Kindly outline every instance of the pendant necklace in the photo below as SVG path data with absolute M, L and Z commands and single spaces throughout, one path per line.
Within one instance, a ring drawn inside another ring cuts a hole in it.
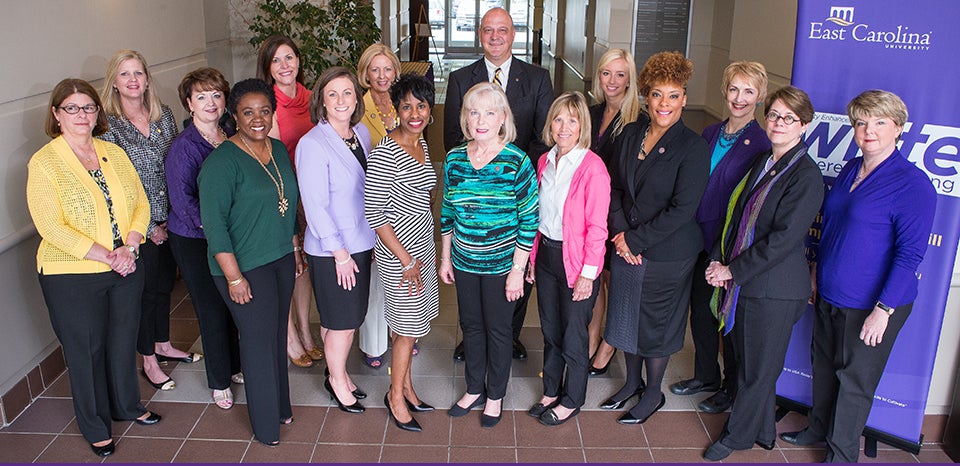
M 249 145 L 241 133 L 240 138 L 244 145 L 250 153 L 257 161 L 273 182 L 277 189 L 279 201 L 278 202 L 278 210 L 282 217 L 285 217 L 285 213 L 289 208 L 289 204 L 288 200 L 284 195 L 284 188 L 283 179 L 272 153 L 272 149 L 271 144 L 268 143 L 268 151 L 269 157 L 277 173 L 276 179 L 264 163 L 260 161 L 256 154 Z

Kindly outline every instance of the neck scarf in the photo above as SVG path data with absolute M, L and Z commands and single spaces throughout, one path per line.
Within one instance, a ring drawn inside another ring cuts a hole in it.
M 736 187 L 729 201 L 721 239 L 721 256 L 728 263 L 753 244 L 757 221 L 764 203 L 772 188 L 779 178 L 801 159 L 805 154 L 805 150 L 799 150 L 779 173 L 758 186 L 747 200 L 735 231 L 736 235 L 732 249 L 729 253 L 729 260 L 726 243 L 728 235 L 735 232 L 730 229 L 734 211 L 740 197 L 744 192 L 753 169 L 746 174 Z M 725 336 L 732 330 L 735 323 L 735 313 L 740 286 L 736 283 L 724 293 L 724 288 L 715 288 L 711 301 L 711 310 L 719 322 L 719 328 Z

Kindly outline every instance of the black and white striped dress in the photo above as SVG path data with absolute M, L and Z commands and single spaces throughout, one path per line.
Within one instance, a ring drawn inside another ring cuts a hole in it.
M 385 319 L 392 330 L 401 336 L 422 337 L 429 333 L 431 320 L 439 315 L 439 303 L 434 236 L 434 223 L 430 202 L 430 190 L 436 186 L 436 175 L 431 164 L 426 143 L 423 139 L 419 140 L 425 154 L 425 163 L 421 165 L 411 157 L 390 137 L 384 137 L 368 158 L 365 191 L 365 215 L 371 227 L 375 229 L 388 223 L 392 226 L 397 237 L 409 254 L 423 263 L 421 272 L 425 290 L 420 294 L 409 295 L 407 286 L 399 287 L 402 277 L 400 261 L 383 243 L 378 236 L 374 249 L 379 275 L 385 290 Z

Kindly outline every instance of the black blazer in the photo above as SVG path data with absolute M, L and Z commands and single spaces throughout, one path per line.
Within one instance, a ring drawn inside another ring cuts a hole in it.
M 675 261 L 697 256 L 703 248 L 702 232 L 694 217 L 709 178 L 710 156 L 706 142 L 696 133 L 685 126 L 681 120 L 668 129 L 637 169 L 637 157 L 649 120 L 642 120 L 626 125 L 615 143 L 611 180 L 612 184 L 609 229 L 611 237 L 620 232 L 626 232 L 626 241 L 632 252 L 655 261 Z
M 810 269 L 805 255 L 804 241 L 823 201 L 824 194 L 822 174 L 817 166 L 807 153 L 807 146 L 802 141 L 789 150 L 764 176 L 766 180 L 782 170 L 797 153 L 801 154 L 801 159 L 782 176 L 771 189 L 759 213 L 752 245 L 731 261 L 720 254 L 721 238 L 717 238 L 711 257 L 729 266 L 735 283 L 741 286 L 740 295 L 758 298 L 791 299 L 807 299 L 811 293 Z M 770 150 L 757 155 L 747 175 L 747 186 L 735 206 L 727 234 L 726 247 L 728 257 L 733 247 L 736 232 L 747 201 L 756 188 L 754 184 L 770 156 Z
M 529 64 L 516 58 L 512 58 L 506 92 L 517 130 L 517 139 L 512 143 L 528 154 L 535 167 L 540 156 L 549 150 L 540 138 L 549 108 L 554 98 L 551 80 L 548 71 L 538 66 Z M 451 73 L 448 81 L 444 112 L 444 148 L 448 152 L 465 140 L 460 125 L 460 116 L 463 97 L 473 85 L 490 80 L 482 57 L 477 61 Z

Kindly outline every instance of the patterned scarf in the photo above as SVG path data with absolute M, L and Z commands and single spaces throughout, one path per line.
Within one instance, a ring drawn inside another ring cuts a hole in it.
M 736 187 L 729 201 L 721 239 L 721 257 L 728 263 L 753 244 L 757 221 L 763 205 L 773 186 L 778 180 L 785 173 L 805 155 L 806 151 L 801 150 L 796 153 L 785 167 L 758 187 L 746 202 L 740 220 L 737 225 L 736 237 L 728 259 L 727 242 L 728 233 L 733 233 L 730 228 L 734 210 L 740 197 L 744 191 L 753 169 L 748 172 Z M 711 310 L 719 322 L 719 328 L 725 336 L 732 330 L 735 323 L 735 312 L 741 285 L 734 283 L 731 289 L 725 290 L 721 287 L 715 288 L 711 301 Z

